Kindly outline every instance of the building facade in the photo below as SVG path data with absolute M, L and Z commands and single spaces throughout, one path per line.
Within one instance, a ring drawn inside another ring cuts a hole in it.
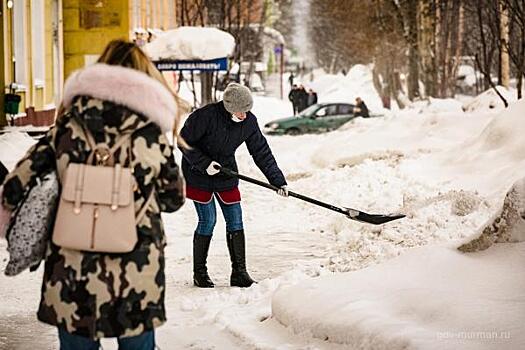
M 129 39 L 133 37 L 136 28 L 155 31 L 176 28 L 176 0 L 0 0 L 2 3 L 0 21 L 0 47 L 2 54 L 0 65 L 0 82 L 4 87 L 0 92 L 0 100 L 5 101 L 5 93 L 13 93 L 21 97 L 19 112 L 14 121 L 14 125 L 49 125 L 53 123 L 55 111 L 61 99 L 63 82 L 71 72 L 94 62 L 109 41 L 119 38 Z M 6 125 L 6 117 L 3 107 L 0 113 L 0 126 Z
M 2 54 L 0 81 L 4 88 L 1 92 L 3 102 L 5 93 L 13 93 L 21 97 L 19 108 L 19 116 L 27 116 L 38 125 L 48 124 L 53 118 L 56 102 L 59 97 L 62 79 L 61 53 L 62 47 L 59 35 L 60 31 L 61 5 L 61 0 L 13 0 L 9 1 L 2 1 L 1 10 L 1 28 L 0 39 Z M 6 119 L 3 107 L 0 116 L 0 125 L 5 125 Z

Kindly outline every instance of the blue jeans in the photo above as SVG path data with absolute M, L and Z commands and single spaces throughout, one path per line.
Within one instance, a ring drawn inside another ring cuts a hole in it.
M 100 347 L 100 342 L 84 337 L 68 333 L 64 329 L 60 328 L 58 329 L 60 345 L 60 350 L 98 350 Z M 140 335 L 132 337 L 118 338 L 119 350 L 155 350 L 155 342 L 154 331 L 149 331 Z
M 216 210 L 215 199 L 214 196 L 208 204 L 199 203 L 194 201 L 199 221 L 196 230 L 197 234 L 205 236 L 212 236 L 217 217 Z M 218 198 L 217 198 L 223 214 L 226 224 L 226 228 L 227 232 L 231 232 L 241 230 L 243 229 L 242 212 L 240 203 L 229 204 L 225 204 Z

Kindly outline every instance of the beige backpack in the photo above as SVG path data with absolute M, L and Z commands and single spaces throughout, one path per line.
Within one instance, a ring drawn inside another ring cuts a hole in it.
M 92 151 L 88 157 L 87 164 L 79 163 L 70 163 L 67 168 L 62 183 L 62 189 L 52 239 L 57 246 L 75 250 L 108 253 L 124 253 L 132 251 L 137 242 L 136 224 L 143 218 L 150 203 L 154 197 L 153 189 L 142 209 L 135 216 L 134 195 L 135 181 L 131 167 L 124 167 L 120 164 L 114 162 L 114 153 L 128 141 L 129 145 L 129 159 L 131 164 L 131 133 L 123 134 L 116 142 L 114 146 L 110 148 L 104 143 L 96 143 L 92 135 L 87 129 L 83 128 L 89 145 Z M 96 165 L 92 165 L 95 156 Z

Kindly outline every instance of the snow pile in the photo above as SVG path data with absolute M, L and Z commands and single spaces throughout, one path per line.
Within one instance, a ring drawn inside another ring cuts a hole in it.
M 287 100 L 281 100 L 280 98 L 268 97 L 263 97 L 255 95 L 253 97 L 254 101 L 254 105 L 251 111 L 257 118 L 258 122 L 261 127 L 265 124 L 273 120 L 293 115 L 293 111 L 291 103 Z
M 472 154 L 478 154 L 482 156 L 487 152 L 495 152 L 510 153 L 514 160 L 521 160 L 525 158 L 525 139 L 523 136 L 525 133 L 525 124 L 523 121 L 525 110 L 525 100 L 521 100 L 512 104 L 508 109 L 502 112 L 492 120 L 479 137 L 473 142 L 468 151 Z
M 463 111 L 463 106 L 460 102 L 455 99 L 450 98 L 446 99 L 441 99 L 431 97 L 427 100 L 415 101 L 408 106 L 408 112 L 415 112 L 419 114 L 426 113 L 452 113 L 461 114 Z
M 492 88 L 479 95 L 471 101 L 467 103 L 463 106 L 463 109 L 468 112 L 487 111 L 485 110 L 495 109 L 500 110 L 504 108 L 503 102 L 496 92 Z M 508 89 L 502 86 L 498 86 L 496 87 L 501 94 L 509 103 L 517 101 L 517 93 L 515 89 L 511 88 Z
M 461 254 L 453 248 L 431 246 L 413 250 L 385 264 L 377 265 L 358 271 L 304 281 L 295 286 L 281 289 L 275 294 L 272 304 L 273 315 L 278 321 L 291 328 L 297 333 L 311 333 L 314 337 L 344 344 L 356 349 L 480 349 L 523 348 L 525 341 L 523 326 L 525 319 L 525 280 L 522 268 L 525 264 L 525 243 L 494 246 L 486 251 L 468 255 Z
M 472 65 L 462 64 L 458 66 L 458 73 L 457 71 L 458 78 L 462 78 L 464 82 L 467 86 L 475 86 L 478 78 L 481 78 L 481 73 L 477 72 L 475 68 Z
M 9 132 L 4 134 L 0 135 L 0 148 L 2 151 L 0 154 L 0 161 L 9 169 L 13 169 L 18 161 L 22 158 L 27 151 L 36 141 L 25 133 L 19 132 Z
M 389 117 L 365 119 L 359 118 L 346 124 L 336 132 L 332 133 L 326 141 L 320 142 L 317 151 L 313 154 L 311 162 L 321 168 L 326 167 L 338 167 L 346 165 L 351 166 L 357 164 L 365 159 L 382 157 L 394 154 L 405 157 L 412 157 L 419 154 L 427 153 L 456 145 L 480 133 L 490 116 L 459 115 L 452 113 L 437 114 L 433 113 L 414 114 L 410 111 L 406 111 L 395 116 Z
M 331 166 L 341 179 L 332 178 L 328 181 L 316 181 L 316 176 L 301 181 L 329 183 L 335 194 L 324 193 L 329 202 L 340 197 L 366 211 L 366 202 L 380 212 L 390 212 L 401 196 L 407 218 L 382 227 L 352 226 L 342 220 L 333 227 L 341 244 L 328 263 L 331 270 L 350 271 L 394 257 L 404 248 L 461 238 L 486 227 L 491 240 L 510 241 L 523 240 L 525 233 L 521 196 L 524 185 L 520 183 L 507 197 L 510 204 L 497 211 L 497 219 L 491 218 L 493 225 L 480 225 L 500 207 L 502 196 L 514 181 L 525 176 L 525 124 L 522 120 L 525 109 L 525 100 L 515 103 L 498 115 L 491 114 L 423 113 L 416 117 L 407 111 L 391 118 L 356 121 L 353 128 L 334 133 L 320 145 L 311 160 L 321 167 Z M 521 266 L 525 263 L 525 243 L 495 245 L 486 251 L 465 255 L 455 249 L 456 244 L 449 248 L 433 246 L 410 251 L 385 263 L 355 272 L 306 281 L 277 292 L 272 303 L 273 317 L 298 333 L 305 333 L 354 348 L 395 349 L 479 349 L 522 348 L 525 343 L 523 328 L 525 313 L 524 279 Z M 353 193 L 345 195 L 344 184 Z M 383 188 L 383 197 L 378 196 L 379 188 Z M 435 187 L 443 190 L 434 195 Z
M 473 137 L 441 154 L 437 154 L 426 162 L 420 162 L 421 167 L 429 166 L 435 169 L 436 166 L 442 169 L 435 172 L 436 177 L 440 174 L 455 174 L 454 181 L 460 188 L 473 189 L 478 189 L 490 196 L 498 195 L 502 197 L 515 181 L 525 176 L 525 124 L 522 119 L 525 114 L 525 100 L 519 100 L 498 114 L 491 117 L 489 122 L 477 136 Z
M 461 245 L 458 249 L 464 252 L 473 252 L 486 249 L 491 246 L 494 242 L 518 242 L 525 241 L 525 177 L 514 184 L 507 194 L 502 207 L 490 221 L 479 230 L 478 236 Z
M 334 75 L 328 74 L 319 76 L 313 83 L 306 84 L 318 93 L 319 102 L 328 102 L 355 103 L 355 97 L 361 97 L 372 112 L 383 112 L 382 102 L 373 85 L 372 70 L 370 66 L 358 65 L 354 65 L 350 70 L 346 76 L 342 75 Z
M 181 27 L 168 31 L 162 34 L 155 40 L 145 46 L 145 50 L 152 60 L 170 59 L 177 60 L 208 60 L 231 56 L 235 47 L 235 40 L 233 36 L 226 32 L 215 28 L 207 27 Z

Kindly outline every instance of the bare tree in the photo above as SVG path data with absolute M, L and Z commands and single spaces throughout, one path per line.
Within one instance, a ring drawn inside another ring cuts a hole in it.
M 523 81 L 525 70 L 525 0 L 505 0 L 509 15 L 509 40 L 507 41 L 505 46 L 511 61 L 514 68 L 515 75 L 517 79 L 517 93 L 518 99 L 522 99 Z
M 500 74 L 500 64 L 496 64 L 495 58 L 499 57 L 500 47 L 501 49 L 499 32 L 498 1 L 492 1 L 487 5 L 486 0 L 467 0 L 466 11 L 470 20 L 468 23 L 469 27 L 470 39 L 466 45 L 466 49 L 469 54 L 474 57 L 476 67 L 483 76 L 483 86 L 484 90 L 492 88 L 500 98 L 506 107 L 508 102 L 498 89 L 492 78 L 494 69 Z
M 268 14 L 269 0 L 263 0 L 263 7 L 261 13 L 260 22 L 257 30 L 256 39 L 257 42 L 261 42 Z M 254 54 L 249 61 L 249 68 L 245 78 L 245 85 L 250 87 L 250 81 L 255 69 L 255 61 L 256 57 Z
M 500 59 L 501 85 L 509 89 L 510 83 L 510 73 L 509 50 L 509 19 L 508 0 L 498 0 L 500 20 L 499 32 L 500 46 Z
M 405 23 L 405 35 L 408 45 L 408 83 L 407 81 L 408 95 L 409 99 L 413 100 L 420 97 L 419 86 L 419 64 L 420 60 L 418 42 L 418 0 L 405 0 L 405 7 L 404 11 L 400 11 L 400 13 L 404 13 Z

